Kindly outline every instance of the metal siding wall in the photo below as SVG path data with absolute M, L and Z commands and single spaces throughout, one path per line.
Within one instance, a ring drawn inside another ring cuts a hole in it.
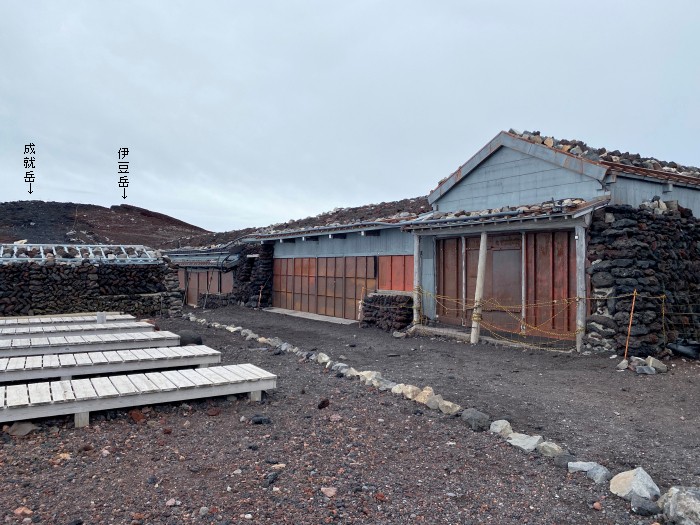
M 435 202 L 439 211 L 476 210 L 523 204 L 536 204 L 552 199 L 575 197 L 591 199 L 603 194 L 599 183 L 593 179 L 508 148 L 503 147 L 458 183 L 446 194 Z
M 700 213 L 700 190 L 676 186 L 668 193 L 663 192 L 664 183 L 625 178 L 618 175 L 617 182 L 611 185 L 612 203 L 617 204 L 628 204 L 636 207 L 644 201 L 650 200 L 655 196 L 659 196 L 663 201 L 676 200 L 681 206 L 692 209 L 695 214 Z
M 348 233 L 346 239 L 329 239 L 327 234 L 320 237 L 318 241 L 302 241 L 298 237 L 294 243 L 284 243 L 276 242 L 274 248 L 274 258 L 329 257 L 387 255 L 413 255 L 413 238 L 411 233 L 401 231 L 397 228 L 392 229 L 382 230 L 380 236 L 361 236 L 359 232 L 355 233 Z
M 421 272 L 421 287 L 425 292 L 422 297 L 422 306 L 423 314 L 429 318 L 434 319 L 436 314 L 436 304 L 435 300 L 436 288 L 435 263 L 435 237 L 428 236 L 421 238 L 421 257 L 422 261 Z

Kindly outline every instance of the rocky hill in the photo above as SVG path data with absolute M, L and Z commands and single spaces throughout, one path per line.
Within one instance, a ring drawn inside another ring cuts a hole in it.
M 155 248 L 162 248 L 173 243 L 177 244 L 176 239 L 202 235 L 210 232 L 206 230 L 160 213 L 129 205 L 124 204 L 108 208 L 87 204 L 33 201 L 0 202 L 0 243 L 9 243 L 26 239 L 28 243 L 40 243 L 55 244 L 59 243 L 82 244 L 141 244 Z
M 178 239 L 168 244 L 169 248 L 175 248 L 187 246 L 196 247 L 210 246 L 230 242 L 249 235 L 257 231 L 286 231 L 321 226 L 367 222 L 400 214 L 415 215 L 426 212 L 431 209 L 426 196 L 354 207 L 339 208 L 311 217 L 300 219 L 290 220 L 284 223 L 280 223 L 258 228 L 249 228 L 216 233 L 209 232 L 185 238 Z

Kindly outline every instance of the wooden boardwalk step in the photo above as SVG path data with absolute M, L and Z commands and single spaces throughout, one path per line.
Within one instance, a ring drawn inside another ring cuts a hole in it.
M 0 383 L 7 382 L 29 381 L 57 377 L 63 378 L 84 375 L 100 375 L 124 372 L 185 367 L 203 367 L 220 363 L 221 353 L 202 344 L 182 347 L 168 347 L 113 351 L 57 354 L 0 358 Z
M 92 335 L 140 332 L 145 332 L 154 331 L 155 327 L 151 323 L 132 321 L 121 321 L 101 324 L 93 323 L 76 323 L 61 325 L 19 325 L 8 327 L 0 327 L 0 340 L 9 339 L 39 337 L 61 336 Z
M 4 422 L 71 414 L 75 414 L 76 427 L 87 425 L 90 411 L 106 410 L 244 393 L 249 393 L 252 400 L 260 400 L 261 391 L 275 389 L 277 376 L 250 364 L 221 366 L 183 371 L 172 370 L 163 372 L 141 373 L 86 379 L 79 379 L 0 386 L 0 423 Z
M 123 333 L 98 335 L 36 337 L 0 340 L 0 358 L 50 354 L 57 354 L 91 352 L 101 352 L 107 350 L 121 350 L 157 347 L 173 347 L 179 345 L 179 335 L 166 331 L 153 331 L 149 332 Z
M 97 319 L 96 313 L 82 313 L 82 314 L 21 317 L 8 317 L 0 318 L 0 328 L 20 326 L 45 326 L 96 323 Z M 114 322 L 133 321 L 136 319 L 133 315 L 116 313 L 107 313 L 106 318 L 107 323 Z

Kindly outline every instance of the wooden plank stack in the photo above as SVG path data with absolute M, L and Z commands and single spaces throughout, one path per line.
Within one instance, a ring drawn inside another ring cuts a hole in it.
M 260 401 L 262 391 L 276 388 L 276 376 L 251 364 L 206 367 L 220 363 L 221 353 L 202 345 L 179 347 L 179 336 L 169 332 L 156 332 L 152 325 L 132 321 L 115 314 L 98 324 L 96 313 L 67 317 L 56 317 L 55 325 L 46 317 L 40 319 L 26 318 L 0 319 L 0 422 L 69 414 L 74 414 L 76 427 L 88 425 L 90 411 L 111 409 L 242 393 L 248 393 L 252 401 Z M 122 332 L 114 329 L 121 324 L 129 328 L 144 331 Z M 80 379 L 73 376 L 88 376 Z

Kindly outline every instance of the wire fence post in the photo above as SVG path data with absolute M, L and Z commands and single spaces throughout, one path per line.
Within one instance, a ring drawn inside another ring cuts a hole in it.
M 628 355 L 629 339 L 630 341 L 631 330 L 633 319 L 634 312 L 637 293 L 637 289 L 634 289 L 632 299 L 631 309 L 630 314 L 626 341 L 625 348 L 624 359 L 626 360 Z

